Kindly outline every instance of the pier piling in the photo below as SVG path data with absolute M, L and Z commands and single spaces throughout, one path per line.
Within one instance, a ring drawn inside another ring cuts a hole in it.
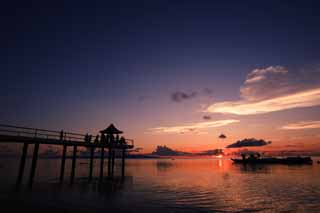
M 73 184 L 75 175 L 76 162 L 77 154 L 77 146 L 75 146 L 77 145 L 73 146 L 73 151 L 72 162 L 71 175 L 70 179 L 70 183 Z
M 110 147 L 108 150 L 108 177 L 111 177 L 111 163 L 112 151 Z
M 112 177 L 114 176 L 114 172 L 115 160 L 115 150 L 112 150 L 112 169 L 111 173 Z
M 94 149 L 92 146 L 90 149 L 90 156 L 89 171 L 89 182 L 92 181 L 93 167 L 93 161 L 94 153 Z
M 67 147 L 68 146 L 64 145 L 63 146 L 61 161 L 60 176 L 60 183 L 63 183 L 64 176 L 65 166 L 66 155 Z
M 22 151 L 22 155 L 21 156 L 19 170 L 17 179 L 16 184 L 16 185 L 18 188 L 21 184 L 24 172 L 24 169 L 27 155 L 28 147 L 28 143 L 24 143 Z
M 122 165 L 121 163 L 122 169 L 121 174 L 122 178 L 124 178 L 125 172 L 125 149 L 122 149 Z
M 103 178 L 104 163 L 104 147 L 101 148 L 101 152 L 100 167 L 100 176 L 99 181 L 102 182 Z
M 39 146 L 40 144 L 39 143 L 35 143 L 34 148 L 33 156 L 32 160 L 31 171 L 29 181 L 29 188 L 32 188 L 33 183 L 35 175 L 37 163 L 38 156 Z

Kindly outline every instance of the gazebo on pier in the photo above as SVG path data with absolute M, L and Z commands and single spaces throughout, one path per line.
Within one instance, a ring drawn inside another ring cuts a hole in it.
M 112 123 L 105 129 L 100 131 L 101 135 L 101 143 L 107 145 L 108 149 L 108 177 L 112 177 L 114 175 L 115 155 L 115 150 L 120 148 L 122 151 L 122 176 L 124 176 L 125 164 L 125 155 L 126 149 L 125 147 L 127 144 L 124 138 L 122 136 L 120 140 L 120 137 L 118 136 L 124 132 L 115 127 L 116 126 Z M 104 177 L 103 176 L 103 171 L 104 161 L 101 159 L 104 159 L 104 147 L 102 147 L 101 154 L 100 174 L 100 178 Z
M 110 124 L 106 129 L 100 131 L 101 135 L 101 142 L 104 143 L 109 144 L 111 146 L 115 146 L 119 141 L 120 140 L 119 135 L 124 133 L 120 130 L 115 127 L 114 124 Z
M 105 134 L 123 134 L 123 131 L 120 130 L 115 127 L 113 123 L 112 123 L 105 129 L 100 131 L 100 133 Z

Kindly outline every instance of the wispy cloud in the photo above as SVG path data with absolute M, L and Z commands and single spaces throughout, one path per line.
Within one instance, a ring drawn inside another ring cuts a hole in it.
M 238 101 L 220 102 L 212 105 L 207 108 L 207 111 L 213 113 L 227 113 L 241 115 L 261 114 L 271 112 L 290 109 L 297 108 L 307 107 L 318 106 L 320 105 L 320 88 L 304 91 L 284 96 L 272 98 L 265 100 L 255 102 L 245 101 Z
M 206 129 L 224 126 L 227 125 L 234 123 L 241 122 L 238 120 L 231 119 L 229 120 L 222 120 L 206 122 L 202 122 L 185 125 L 176 126 L 164 127 L 158 127 L 150 129 L 152 133 L 162 133 L 166 134 L 175 133 L 180 133 L 197 132 Z
M 291 78 L 296 78 L 289 75 L 288 71 L 285 67 L 279 66 L 272 66 L 262 69 L 256 69 L 252 71 L 248 74 L 244 83 L 240 89 L 240 94 L 243 99 L 251 101 L 255 101 L 262 100 L 267 98 L 279 96 L 293 92 L 296 90 L 296 82 L 291 80 Z
M 299 122 L 286 125 L 282 127 L 281 128 L 281 129 L 288 130 L 296 130 L 307 129 L 311 129 L 320 128 L 320 121 L 303 121 Z
M 285 67 L 279 66 L 270 66 L 270 67 L 263 69 L 256 69 L 249 73 L 245 82 L 245 84 L 255 83 L 261 81 L 265 79 L 271 74 L 284 74 L 288 73 L 288 71 Z
M 319 106 L 320 104 L 320 91 L 319 82 L 314 80 L 320 73 L 319 71 L 313 71 L 308 75 L 306 71 L 302 74 L 298 74 L 288 75 L 288 71 L 286 68 L 279 66 L 272 66 L 264 69 L 256 69 L 249 73 L 243 85 L 240 89 L 241 99 L 237 101 L 230 101 L 214 103 L 207 108 L 206 112 L 217 113 L 225 113 L 241 115 L 245 115 L 260 114 L 296 108 Z

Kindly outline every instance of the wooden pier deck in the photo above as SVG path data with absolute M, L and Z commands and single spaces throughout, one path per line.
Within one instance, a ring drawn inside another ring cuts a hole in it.
M 19 169 L 17 177 L 17 188 L 21 185 L 26 161 L 27 157 L 28 147 L 30 144 L 34 144 L 34 147 L 32 159 L 31 168 L 28 184 L 31 189 L 34 181 L 40 144 L 41 145 L 53 145 L 62 146 L 60 177 L 60 183 L 62 183 L 64 179 L 65 163 L 66 159 L 67 147 L 73 147 L 72 154 L 72 161 L 70 179 L 70 183 L 74 182 L 77 154 L 77 147 L 85 147 L 89 149 L 90 153 L 88 173 L 88 180 L 92 181 L 93 167 L 94 150 L 101 149 L 100 154 L 100 171 L 99 180 L 102 181 L 104 176 L 104 165 L 105 149 L 108 149 L 108 177 L 113 177 L 114 173 L 114 168 L 115 150 L 121 150 L 122 156 L 122 166 L 121 171 L 122 177 L 124 177 L 125 167 L 125 158 L 126 150 L 133 149 L 134 147 L 134 141 L 130 139 L 119 138 L 120 131 L 108 133 L 107 134 L 101 133 L 101 140 L 97 137 L 94 141 L 89 134 L 83 134 L 60 131 L 54 131 L 50 130 L 26 127 L 22 127 L 0 124 L 0 143 L 4 143 L 8 144 L 13 143 L 18 143 L 23 144 L 22 152 Z

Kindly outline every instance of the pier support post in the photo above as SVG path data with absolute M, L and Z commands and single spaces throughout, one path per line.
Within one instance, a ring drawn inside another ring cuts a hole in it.
M 94 147 L 91 147 L 90 150 L 90 156 L 89 171 L 89 182 L 92 181 L 93 167 L 93 163 L 94 151 Z
M 112 169 L 111 174 L 113 178 L 114 174 L 114 168 L 115 164 L 114 166 L 115 162 L 115 150 L 112 150 Z
M 76 165 L 77 151 L 77 147 L 76 144 L 73 148 L 72 164 L 70 182 L 72 185 L 74 181 L 75 171 Z
M 63 183 L 64 176 L 65 166 L 66 155 L 67 147 L 66 145 L 63 145 L 62 156 L 61 161 L 60 176 L 60 183 Z
M 39 145 L 40 145 L 39 143 L 35 143 L 34 148 L 33 156 L 32 160 L 31 171 L 29 179 L 29 188 L 32 188 L 33 183 L 35 175 L 37 162 L 38 157 Z
M 122 149 L 122 170 L 121 174 L 122 178 L 124 178 L 125 172 L 125 157 L 126 149 L 124 149 L 126 148 Z
M 101 183 L 103 179 L 104 162 L 104 147 L 101 148 L 101 152 L 100 167 L 100 179 L 99 179 Z
M 21 156 L 19 170 L 17 179 L 16 184 L 16 185 L 18 188 L 21 184 L 23 176 L 25 164 L 27 155 L 28 147 L 28 143 L 24 143 L 22 151 L 22 155 Z
M 112 154 L 112 150 L 109 146 L 108 153 L 108 177 L 111 177 L 111 160 Z

